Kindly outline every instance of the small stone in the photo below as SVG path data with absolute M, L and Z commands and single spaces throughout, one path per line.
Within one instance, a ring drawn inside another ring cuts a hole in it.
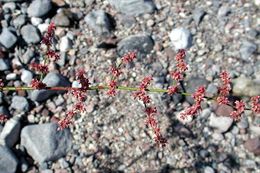
M 15 44 L 17 40 L 17 37 L 10 31 L 6 28 L 4 28 L 3 27 L 2 32 L 0 35 L 0 42 L 4 47 L 8 49 L 12 48 Z
M 26 16 L 22 14 L 18 16 L 13 20 L 13 26 L 14 24 L 15 28 L 19 28 L 25 24 L 26 20 Z
M 249 61 L 254 52 L 256 51 L 257 47 L 254 43 L 246 41 L 244 42 L 243 42 L 240 48 L 240 50 L 241 58 L 246 61 Z
M 27 48 L 26 52 L 21 56 L 21 60 L 24 64 L 28 64 L 30 61 L 35 55 L 34 51 L 32 49 L 28 48 Z
M 72 48 L 72 41 L 66 36 L 65 36 L 61 38 L 60 47 L 59 47 L 61 52 L 65 52 Z
M 60 160 L 59 158 L 59 163 L 62 169 L 65 169 L 69 167 L 69 165 L 67 161 L 63 158 L 61 158 Z
M 218 132 L 223 133 L 227 131 L 231 126 L 233 122 L 233 119 L 229 117 L 223 117 L 225 116 L 218 117 L 216 116 L 212 113 L 210 117 L 209 118 L 209 126 L 210 126 L 217 129 L 217 131 L 220 131 Z
M 219 9 L 218 13 L 218 17 L 221 17 L 219 18 L 227 16 L 231 11 L 229 7 L 225 6 L 221 6 Z
M 230 114 L 233 110 L 234 109 L 230 106 L 226 105 L 221 105 L 217 106 L 217 107 L 215 111 L 216 115 L 219 116 L 228 116 L 226 117 L 230 116 Z
M 193 13 L 193 20 L 195 21 L 196 25 L 199 25 L 205 14 L 206 14 L 204 10 L 198 8 L 194 10 Z
M 4 10 L 9 9 L 12 11 L 14 11 L 16 8 L 16 4 L 13 2 L 8 2 L 10 3 L 5 3 L 2 7 Z
M 97 10 L 89 13 L 84 19 L 88 26 L 98 34 L 102 35 L 106 35 L 110 33 L 110 32 L 113 28 L 112 22 L 106 13 L 102 10 Z
M 28 70 L 22 70 L 21 81 L 25 83 L 26 84 L 30 85 L 32 80 L 33 76 L 32 72 Z
M 53 17 L 53 22 L 54 22 L 56 26 L 67 27 L 71 26 L 70 25 L 70 19 L 68 15 L 63 11 L 62 11 L 58 13 Z
M 133 51 L 137 51 L 138 56 L 144 57 L 152 51 L 154 44 L 154 42 L 152 38 L 148 35 L 140 34 L 135 35 L 129 36 L 120 41 L 118 44 L 117 50 L 120 56 L 122 56 L 129 52 Z
M 19 139 L 20 130 L 21 126 L 19 119 L 19 117 L 13 117 L 6 122 L 4 127 L 0 135 L 0 142 L 1 144 L 6 146 L 10 148 L 14 146 L 14 145 Z
M 4 59 L 0 58 L 0 71 L 5 71 L 10 69 L 10 65 L 9 60 Z
M 212 167 L 208 166 L 207 165 L 204 169 L 204 173 L 215 173 L 214 169 Z
M 183 110 L 177 114 L 176 118 L 183 124 L 187 124 L 191 123 L 193 119 L 192 116 L 187 116 L 187 117 L 183 119 L 184 118 L 181 118 L 182 113 L 186 112 L 184 111 L 186 110 Z
M 29 6 L 27 12 L 29 16 L 34 17 L 41 17 L 45 15 L 50 11 L 52 7 L 51 2 L 50 0 L 33 0 Z
M 114 8 L 120 12 L 130 16 L 136 16 L 147 13 L 151 13 L 154 12 L 155 8 L 155 5 L 152 0 L 109 0 L 109 2 Z
M 15 73 L 11 73 L 7 75 L 6 76 L 6 80 L 15 80 L 17 76 L 17 74 Z
M 47 161 L 54 161 L 66 155 L 67 152 L 71 149 L 72 145 L 72 139 L 70 131 L 66 129 L 59 131 L 57 129 L 58 127 L 56 123 L 47 123 L 49 124 L 34 125 L 30 125 L 23 128 L 21 134 L 21 145 L 24 146 L 29 155 L 37 162 L 40 163 Z
M 36 28 L 32 25 L 28 24 L 24 26 L 21 29 L 21 34 L 26 43 L 30 44 L 31 43 L 39 43 L 41 39 L 38 31 L 37 28 Z
M 12 102 L 11 107 L 19 111 L 28 111 L 29 109 L 29 104 L 26 98 L 21 96 L 15 96 L 12 98 Z
M 0 159 L 1 157 L 0 162 L 1 168 L 0 172 L 3 173 L 16 173 L 16 170 L 18 165 L 18 161 L 16 157 L 10 149 L 4 146 L 1 146 L 0 144 Z
M 241 119 L 237 124 L 237 126 L 241 129 L 245 129 L 249 127 L 249 125 L 248 121 L 246 117 L 242 117 Z
M 31 17 L 31 21 L 32 25 L 37 26 L 42 23 L 43 20 L 41 18 L 35 17 Z
M 244 145 L 247 150 L 255 154 L 256 155 L 260 155 L 260 139 L 259 137 L 255 137 L 255 138 L 248 139 L 245 143 Z
M 182 28 L 177 28 L 172 30 L 169 36 L 171 41 L 171 42 L 176 50 L 182 49 L 186 49 L 192 46 L 192 36 L 189 30 Z

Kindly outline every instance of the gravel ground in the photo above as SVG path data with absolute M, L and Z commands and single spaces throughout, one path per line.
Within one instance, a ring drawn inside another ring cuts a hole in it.
M 135 86 L 147 75 L 153 75 L 153 87 L 166 88 L 172 83 L 169 72 L 175 68 L 176 49 L 181 48 L 187 49 L 186 61 L 189 67 L 184 84 L 185 91 L 192 92 L 200 85 L 206 85 L 208 96 L 215 96 L 217 92 L 218 76 L 221 70 L 227 70 L 232 76 L 232 99 L 241 98 L 249 102 L 249 96 L 260 95 L 260 59 L 259 52 L 260 38 L 260 0 L 252 0 L 123 0 L 36 0 L 32 1 L 16 0 L 0 0 L 0 76 L 8 86 L 27 86 L 36 74 L 28 68 L 28 64 L 41 59 L 39 52 L 39 42 L 51 20 L 58 26 L 55 32 L 56 49 L 61 53 L 61 59 L 56 63 L 50 63 L 51 73 L 44 79 L 47 84 L 69 86 L 75 79 L 75 70 L 84 67 L 91 84 L 104 83 L 109 79 L 109 67 L 128 51 L 138 50 L 138 60 L 126 67 L 120 79 L 120 84 Z M 59 94 L 21 91 L 13 92 L 0 92 L 0 113 L 7 114 L 11 119 L 0 125 L 0 173 L 25 172 L 59 173 L 76 172 L 107 173 L 111 172 L 166 173 L 170 172 L 185 173 L 201 172 L 206 173 L 260 173 L 260 115 L 256 115 L 249 111 L 245 112 L 240 122 L 235 122 L 227 116 L 233 108 L 226 106 L 218 106 L 213 102 L 207 101 L 202 105 L 203 109 L 199 115 L 185 123 L 178 121 L 178 113 L 191 104 L 193 99 L 178 95 L 170 96 L 158 94 L 150 94 L 153 103 L 159 111 L 158 120 L 163 133 L 169 139 L 166 148 L 159 148 L 154 145 L 152 130 L 145 126 L 145 116 L 142 103 L 135 100 L 129 92 L 120 92 L 114 97 L 107 96 L 104 91 L 90 91 L 86 103 L 86 113 L 76 116 L 75 125 L 63 132 L 56 132 L 56 118 L 62 118 L 75 101 L 69 94 Z

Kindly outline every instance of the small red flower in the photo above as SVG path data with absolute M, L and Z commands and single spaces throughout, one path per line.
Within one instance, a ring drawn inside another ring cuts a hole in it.
M 150 103 L 151 99 L 150 98 L 145 92 L 146 91 L 137 91 L 133 93 L 133 95 L 135 99 L 139 99 L 141 101 L 145 104 L 146 104 Z
M 48 50 L 46 53 L 47 57 L 54 60 L 55 61 L 59 60 L 60 59 L 60 55 L 58 53 L 53 50 Z
M 169 95 L 173 95 L 173 94 L 177 93 L 178 89 L 178 86 L 170 86 L 167 91 Z
M 36 79 L 32 79 L 31 83 L 31 87 L 35 89 L 39 89 L 38 90 L 46 88 L 46 84 L 45 84 L 42 82 Z
M 122 62 L 125 64 L 127 64 L 131 62 L 135 59 L 136 59 L 137 55 L 136 51 L 131 51 L 133 52 L 130 52 L 126 54 L 122 57 Z
M 251 110 L 255 113 L 260 113 L 260 96 L 255 96 L 251 98 Z
M 8 119 L 8 117 L 6 115 L 2 114 L 0 114 L 0 123 L 6 122 Z
M 230 114 L 231 117 L 235 120 L 236 120 L 236 121 L 241 119 L 241 114 L 244 112 L 245 108 L 245 104 L 242 100 L 240 101 L 236 100 L 238 101 L 235 101 L 235 105 L 236 111 L 232 111 Z
M 111 80 L 109 83 L 109 90 L 107 92 L 108 95 L 111 96 L 115 96 L 116 92 L 117 84 L 115 80 Z
M 178 81 L 183 80 L 183 76 L 181 72 L 176 70 L 171 72 L 170 73 L 171 77 L 175 80 Z
M 41 42 L 41 43 L 46 45 L 47 47 L 51 46 L 53 37 L 54 36 L 54 32 L 56 28 L 55 24 L 53 23 L 55 22 L 51 22 L 49 26 L 48 27 L 47 31 L 44 36 Z
M 119 68 L 117 68 L 112 66 L 110 70 L 111 70 L 112 75 L 115 77 L 119 77 L 121 75 L 119 74 L 123 74 L 122 73 Z
M 38 64 L 34 62 L 30 64 L 32 70 L 37 71 L 41 73 L 46 73 L 44 74 L 48 73 L 48 66 L 47 65 L 39 64 Z

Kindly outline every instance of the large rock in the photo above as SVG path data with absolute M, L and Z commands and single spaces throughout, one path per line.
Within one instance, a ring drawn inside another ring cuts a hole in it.
M 34 17 L 41 17 L 45 15 L 50 11 L 52 7 L 51 2 L 51 0 L 33 0 L 31 4 L 29 6 L 27 12 L 29 16 Z
M 3 28 L 2 33 L 0 35 L 0 42 L 4 47 L 8 49 L 13 47 L 15 44 L 17 40 L 17 37 L 10 31 L 6 28 Z
M 127 14 L 125 15 L 135 16 L 147 13 L 151 13 L 155 11 L 155 5 L 152 0 L 109 0 L 110 4 L 117 10 L 122 13 Z
M 43 84 L 44 83 L 49 87 L 53 87 L 58 86 L 69 87 L 70 85 L 70 81 L 69 83 L 68 79 L 61 75 L 56 73 L 51 72 L 47 74 L 43 80 Z M 64 93 L 64 91 L 60 91 L 42 90 L 35 90 L 31 92 L 30 98 L 34 101 L 43 101 L 47 99 L 53 95 L 58 94 Z
M 127 53 L 131 51 L 137 51 L 138 54 L 144 56 L 145 56 L 150 53 L 153 48 L 154 44 L 154 42 L 150 36 L 145 34 L 137 34 L 139 35 L 135 35 L 129 36 L 126 38 L 122 40 L 118 43 L 118 47 L 117 50 L 120 56 L 122 56 Z
M 14 146 L 14 144 L 18 141 L 20 132 L 21 125 L 19 119 L 19 117 L 14 117 L 7 121 L 0 135 L 0 144 L 5 145 L 10 148 Z
M 113 25 L 111 19 L 109 18 L 107 13 L 106 13 L 102 10 L 97 10 L 89 13 L 87 15 L 84 19 L 88 26 L 94 31 L 98 34 L 102 35 L 105 34 L 109 34 L 112 29 L 113 29 Z
M 67 128 L 61 131 L 57 131 L 58 125 L 53 123 L 47 123 L 49 124 L 34 125 L 30 125 L 23 128 L 21 134 L 21 145 L 24 146 L 30 156 L 37 162 L 54 161 L 66 155 L 67 152 L 71 149 L 72 143 L 72 139 L 70 131 Z
M 259 81 L 256 81 L 251 79 L 244 76 L 240 76 L 240 77 L 233 80 L 233 90 L 232 90 L 234 95 L 241 96 L 253 96 L 260 95 L 260 85 Z
M 0 173 L 14 173 L 16 172 L 17 164 L 18 166 L 18 161 L 16 157 L 10 149 L 6 147 L 0 145 Z
M 188 29 L 182 28 L 177 28 L 172 30 L 169 36 L 171 41 L 173 45 L 176 50 L 182 49 L 186 49 L 192 46 L 192 37 L 191 33 Z

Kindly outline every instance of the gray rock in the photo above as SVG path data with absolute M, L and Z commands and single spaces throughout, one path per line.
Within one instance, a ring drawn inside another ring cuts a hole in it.
M 34 57 L 35 53 L 32 49 L 28 48 L 27 48 L 26 52 L 21 56 L 21 59 L 22 63 L 27 64 L 28 64 L 33 57 Z
M 31 17 L 31 21 L 32 25 L 37 26 L 43 22 L 44 21 L 40 18 L 36 17 Z
M 17 168 L 18 162 L 17 158 L 16 157 L 10 149 L 4 146 L 1 146 L 0 144 L 0 173 L 15 173 Z
M 129 36 L 126 38 L 122 40 L 118 43 L 118 47 L 117 50 L 120 56 L 122 56 L 127 53 L 131 51 L 137 51 L 138 55 L 145 56 L 150 53 L 153 48 L 154 44 L 154 42 L 152 38 L 148 35 L 144 34 L 137 34 L 139 35 L 135 35 Z
M 255 137 L 255 138 L 248 139 L 245 143 L 244 145 L 247 150 L 257 155 L 260 155 L 260 139 L 259 137 Z
M 209 118 L 209 126 L 214 127 L 212 128 L 216 128 L 216 130 L 222 133 L 226 132 L 231 126 L 233 122 L 233 119 L 229 117 L 223 117 L 225 116 L 218 117 L 216 116 L 212 113 Z
M 259 82 L 252 80 L 244 76 L 240 76 L 240 77 L 233 80 L 233 90 L 232 90 L 234 95 L 239 96 L 253 96 L 260 95 L 260 86 Z
M 26 98 L 21 96 L 14 96 L 12 99 L 11 108 L 13 108 L 17 110 L 18 111 L 28 111 L 29 109 L 29 104 Z
M 72 139 L 70 131 L 67 129 L 60 131 L 57 130 L 58 127 L 57 124 L 51 123 L 48 124 L 34 125 L 27 126 L 22 129 L 21 136 L 21 145 L 25 147 L 28 153 L 34 160 L 38 162 L 53 161 L 58 159 L 66 155 L 67 152 L 71 149 L 72 143 Z
M 0 0 L 0 2 L 23 2 L 25 0 Z
M 255 51 L 256 51 L 257 47 L 255 44 L 247 41 L 243 42 L 240 48 L 240 50 L 241 58 L 246 61 L 249 61 L 251 56 L 252 56 Z
M 1 57 L 0 62 L 0 71 L 3 71 L 11 69 L 10 68 L 10 64 L 9 60 L 3 59 Z
M 11 9 L 9 10 L 14 11 L 16 8 L 16 4 L 13 2 L 8 2 L 10 3 L 6 3 L 1 7 L 5 10 L 6 9 Z
M 249 127 L 249 124 L 247 119 L 244 115 L 239 122 L 238 121 L 237 126 L 241 129 L 245 129 Z
M 224 17 L 228 15 L 231 11 L 231 9 L 227 6 L 221 6 L 219 9 L 218 13 L 218 17 Z
M 67 27 L 71 26 L 70 25 L 70 19 L 68 15 L 66 15 L 66 13 L 62 11 L 58 13 L 53 17 L 53 22 L 54 22 L 56 26 Z
M 208 166 L 207 165 L 204 169 L 204 173 L 215 173 L 214 169 L 212 167 Z
M 4 47 L 8 49 L 13 47 L 15 44 L 17 40 L 17 37 L 10 31 L 8 30 L 10 29 L 5 28 L 4 27 L 0 36 L 0 42 Z
M 9 117 L 10 117 L 10 114 L 7 108 L 3 106 L 0 106 L 0 114 L 3 114 Z
M 26 42 L 26 43 L 30 44 L 31 43 L 36 43 L 40 42 L 41 39 L 38 31 L 36 27 L 30 24 L 28 24 L 24 26 L 21 29 L 21 34 L 23 38 Z
M 70 85 L 70 81 L 69 83 L 68 79 L 61 75 L 56 73 L 51 72 L 47 74 L 43 80 L 43 83 L 50 87 L 59 86 L 69 87 Z M 53 95 L 57 94 L 64 93 L 64 91 L 59 91 L 41 90 L 35 90 L 31 92 L 30 98 L 34 101 L 43 101 L 47 99 Z
M 206 13 L 204 10 L 198 8 L 194 10 L 193 13 L 193 20 L 195 21 L 196 25 L 199 25 L 203 18 Z
M 32 72 L 28 70 L 22 70 L 22 72 L 21 79 L 23 83 L 24 81 L 24 83 L 29 85 L 31 83 L 33 76 Z
M 88 26 L 94 31 L 98 34 L 102 35 L 109 34 L 110 32 L 113 28 L 112 22 L 106 13 L 102 10 L 96 10 L 87 14 L 87 15 L 84 19 Z
M 132 16 L 136 16 L 147 13 L 151 13 L 155 11 L 155 5 L 152 0 L 109 0 L 109 3 L 118 11 L 127 15 Z
M 186 49 L 192 46 L 192 36 L 190 31 L 186 29 L 182 28 L 175 28 L 177 29 L 173 29 L 170 34 L 170 38 L 171 42 L 176 50 L 182 49 Z
M 61 52 L 65 52 L 72 48 L 72 42 L 67 36 L 63 36 L 65 37 L 62 37 L 60 43 L 59 48 Z
M 41 17 L 45 15 L 50 11 L 52 7 L 51 2 L 51 0 L 34 0 L 29 6 L 27 12 L 30 17 Z
M 211 83 L 210 83 L 207 88 L 206 91 L 206 96 L 211 97 L 216 96 L 218 93 L 218 89 L 216 85 Z
M 22 14 L 18 16 L 13 20 L 13 24 L 15 28 L 19 28 L 25 24 L 26 20 L 26 16 Z
M 19 140 L 19 136 L 21 125 L 19 119 L 19 117 L 13 117 L 6 122 L 4 127 L 0 135 L 0 144 L 4 145 L 10 148 L 14 146 L 15 143 Z
M 17 76 L 17 74 L 15 73 L 11 73 L 7 75 L 6 76 L 6 80 L 15 80 Z

